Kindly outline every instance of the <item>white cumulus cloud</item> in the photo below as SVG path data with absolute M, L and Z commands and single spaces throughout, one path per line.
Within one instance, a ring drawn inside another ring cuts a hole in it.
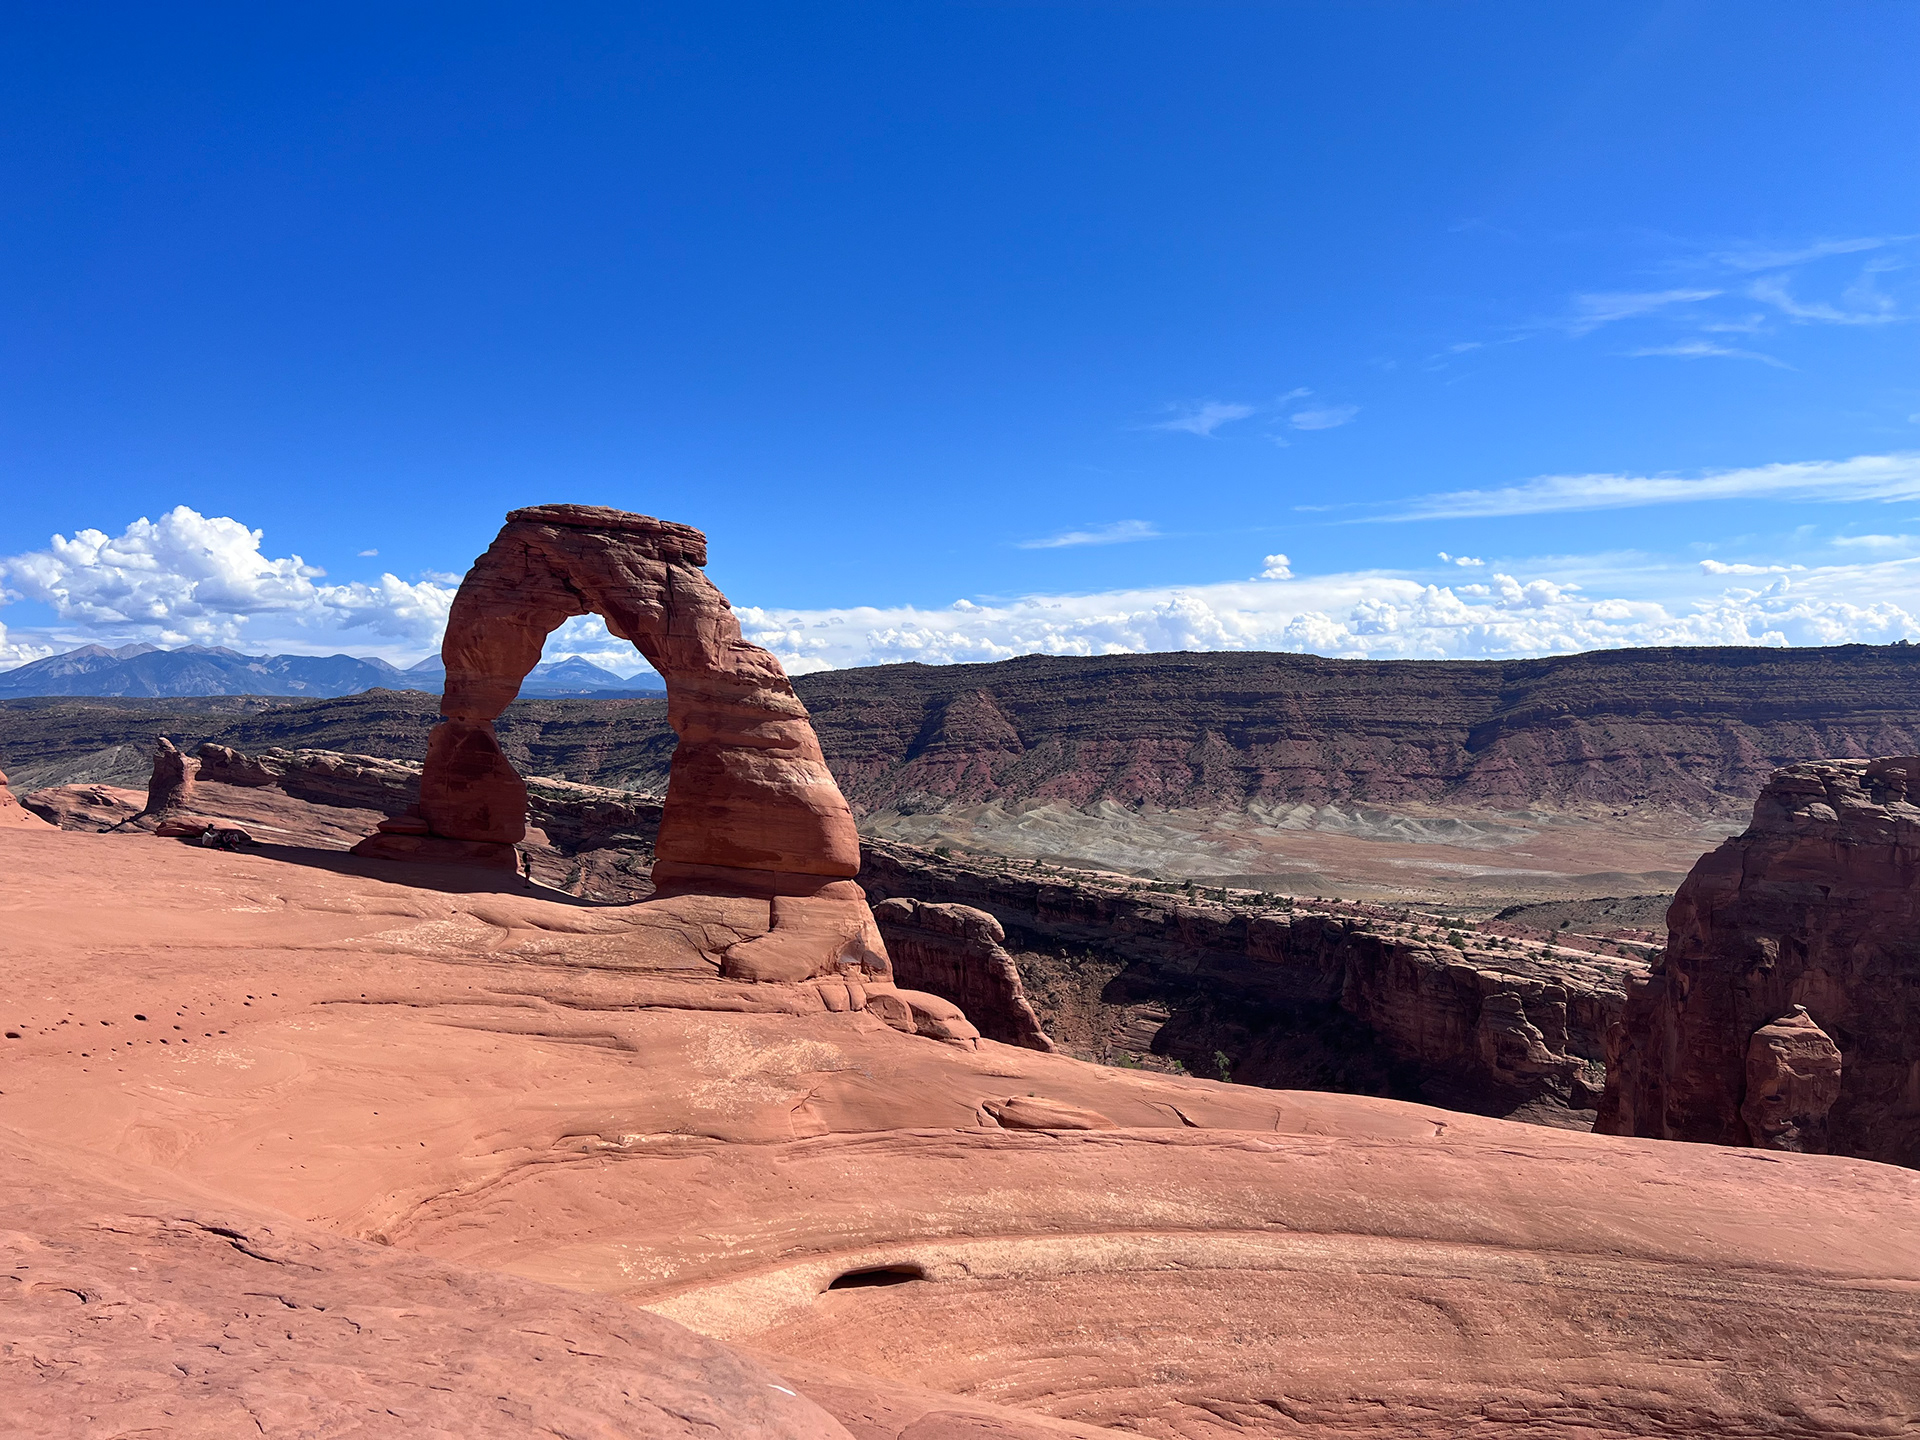
M 1709 578 L 1698 565 L 1598 557 L 1564 563 L 1557 577 L 1496 573 L 1485 583 L 1444 586 L 1389 572 L 1365 572 L 1156 589 L 1127 590 L 1085 595 L 1035 595 L 935 610 L 904 606 L 805 610 L 744 606 L 737 609 L 748 637 L 775 652 L 793 673 L 908 660 L 934 664 L 999 660 L 1030 653 L 1089 655 L 1174 650 L 1278 650 L 1357 658 L 1495 658 L 1650 645 L 1810 645 L 1920 638 L 1920 567 L 1909 561 L 1813 568 L 1787 576 L 1761 567 L 1733 567 Z M 1770 576 L 1765 588 L 1721 588 L 1713 583 L 1752 571 Z
M 357 636 L 361 649 L 417 653 L 438 641 L 453 595 L 454 587 L 434 578 L 410 582 L 389 573 L 372 582 L 325 584 L 324 571 L 295 555 L 273 558 L 262 551 L 263 534 L 231 518 L 205 516 L 179 505 L 156 520 L 141 517 L 116 536 L 91 528 L 52 537 L 47 548 L 0 558 L 0 579 L 7 587 L 6 599 L 36 601 L 49 607 L 64 630 L 93 637 L 141 639 L 168 646 L 192 643 L 238 646 L 271 643 L 306 651 L 344 644 Z

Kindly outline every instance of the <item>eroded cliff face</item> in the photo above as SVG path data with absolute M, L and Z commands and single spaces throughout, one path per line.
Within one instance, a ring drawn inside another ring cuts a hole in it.
M 1226 902 L 1165 893 L 1116 874 L 1012 872 L 994 862 L 942 859 L 909 847 L 869 841 L 860 882 L 874 901 L 897 896 L 974 908 L 998 921 L 1028 997 L 1049 1035 L 1071 1053 L 1121 1064 L 1180 1063 L 1188 1072 L 1257 1085 L 1383 1095 L 1574 1128 L 1589 1125 L 1602 1083 L 1603 1039 L 1624 1001 L 1624 981 L 1646 963 L 1435 923 L 1435 917 L 1356 906 L 1320 906 L 1240 893 Z M 928 971 L 915 982 L 939 993 L 942 979 Z
M 1808 762 L 1777 771 L 1758 796 L 1750 828 L 1700 860 L 1673 901 L 1665 955 L 1646 979 L 1632 986 L 1620 1023 L 1608 1032 L 1609 1078 L 1597 1123 L 1607 1133 L 1724 1144 L 1819 1150 L 1920 1167 L 1920 800 L 1920 757 Z M 1831 1085 L 1825 1051 L 1809 1025 L 1830 1041 L 1840 1060 L 1837 1086 Z
M 1633 650 L 1519 661 L 1348 661 L 1275 653 L 1156 654 L 1094 657 L 1032 656 L 991 665 L 897 665 L 812 674 L 797 681 L 841 785 L 858 812 L 1004 799 L 1235 810 L 1254 804 L 1588 810 L 1627 805 L 1697 814 L 1739 814 L 1772 767 L 1805 757 L 1891 753 L 1920 739 L 1920 648 L 1850 646 L 1789 652 L 1743 647 Z
M 895 897 L 874 906 L 874 914 L 894 964 L 896 979 L 911 987 L 940 995 L 958 1005 L 988 1038 L 1047 1053 L 1055 1048 L 1026 996 L 1015 960 L 1004 948 L 1005 933 L 993 916 L 971 907 Z

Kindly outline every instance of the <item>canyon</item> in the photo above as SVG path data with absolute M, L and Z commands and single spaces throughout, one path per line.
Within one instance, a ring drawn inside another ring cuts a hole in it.
M 1525 662 L 1360 662 L 1276 653 L 1031 658 L 985 665 L 885 667 L 797 676 L 792 683 L 864 834 L 875 838 L 1217 884 L 1496 910 L 1520 902 L 1672 892 L 1700 852 L 1737 830 L 1770 771 L 1801 760 L 1920 751 L 1920 650 L 1894 645 L 1795 650 L 1716 648 L 1608 652 Z M 207 739 L 250 753 L 280 746 L 418 759 L 439 709 L 431 695 L 379 692 L 300 703 L 245 697 L 184 701 L 61 699 L 0 701 L 0 757 L 21 792 L 61 783 L 144 784 L 153 737 L 166 733 L 188 749 Z M 503 752 L 520 772 L 662 795 L 675 746 L 664 700 L 519 699 L 493 722 Z
M 1896 1434 L 1920 1426 L 1920 1173 L 1840 1153 L 1885 1096 L 1902 1020 L 1873 987 L 1911 974 L 1873 877 L 1898 889 L 1910 839 L 1905 762 L 1818 762 L 1779 772 L 1750 828 L 1682 885 L 1671 940 L 1651 927 L 1654 895 L 1587 897 L 1556 869 L 1485 865 L 1455 896 L 1503 905 L 1423 904 L 1420 874 L 1391 894 L 1397 850 L 1534 855 L 1583 843 L 1620 867 L 1733 824 L 1728 789 L 1756 763 L 1756 738 L 1881 735 L 1866 699 L 1840 720 L 1763 699 L 1797 674 L 1761 670 L 1703 697 L 1707 719 L 1643 719 L 1604 744 L 1630 696 L 1589 694 L 1583 719 L 1550 698 L 1568 680 L 1521 667 L 1391 671 L 1409 718 L 1367 688 L 1381 675 L 1291 657 L 1126 657 L 884 684 L 790 683 L 703 575 L 706 538 L 684 525 L 575 505 L 513 512 L 468 578 L 448 629 L 441 724 L 391 692 L 301 706 L 208 700 L 206 735 L 145 733 L 164 712 L 127 704 L 26 705 L 14 765 L 44 782 L 0 810 L 0 959 L 11 981 L 0 1071 L 0 1359 L 11 1425 L 103 1439 L 141 1429 L 890 1439 Z M 667 677 L 662 713 L 513 697 L 568 615 L 599 613 Z M 1731 1145 L 1592 1132 L 1705 1113 L 1652 1061 L 1688 1054 L 1681 1078 L 1744 1065 Z M 1776 918 L 1821 937 L 1734 1033 L 1714 997 Z M 1282 891 L 1271 868 L 1301 836 L 1372 855 L 1344 888 Z M 1844 1024 L 1833 984 L 1887 1009 L 1890 1031 Z M 1624 757 L 1695 726 L 1699 749 L 1663 767 Z M 1303 744 L 1287 677 L 1312 679 L 1323 730 Z M 1034 822 L 1089 852 L 1073 866 L 1033 850 Z M 144 791 L 108 755 L 144 745 Z M 1156 713 L 1175 681 L 1206 714 Z M 310 742 L 355 733 L 392 737 L 345 752 Z

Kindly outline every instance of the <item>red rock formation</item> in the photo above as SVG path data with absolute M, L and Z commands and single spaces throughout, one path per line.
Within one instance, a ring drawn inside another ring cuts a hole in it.
M 1055 1049 L 1024 991 L 1014 959 L 1003 947 L 1005 932 L 993 915 L 967 906 L 923 902 L 906 898 L 891 898 L 875 907 L 874 913 L 893 963 L 897 980 L 944 997 L 959 1005 L 988 1038 L 1048 1053 Z
M 439 724 L 430 738 L 416 816 L 386 822 L 355 851 L 366 856 L 516 867 L 513 845 L 526 835 L 527 788 L 500 746 L 492 726 L 540 657 L 544 638 L 568 618 L 596 612 L 613 633 L 633 643 L 667 682 L 669 722 L 677 736 L 651 878 L 659 896 L 695 893 L 756 897 L 773 902 L 773 931 L 729 957 L 732 976 L 788 983 L 834 973 L 848 959 L 871 975 L 885 974 L 885 950 L 858 886 L 859 839 L 851 813 L 825 763 L 805 709 L 773 655 L 745 641 L 725 597 L 705 578 L 706 537 L 691 527 L 601 507 L 556 505 L 517 510 L 463 581 L 452 608 L 442 651 L 447 670 Z
M 1026 1130 L 1111 1130 L 1119 1128 L 1114 1121 L 1097 1111 L 1035 1095 L 1011 1097 L 1003 1102 L 985 1102 L 982 1107 L 1002 1128 Z
M 50 824 L 44 817 L 22 806 L 7 787 L 6 775 L 0 772 L 0 827 L 34 829 L 45 828 Z
M 160 816 L 191 810 L 194 798 L 194 784 L 197 762 L 183 753 L 168 737 L 160 736 L 155 741 L 152 771 L 144 814 L 150 816 Z
M 145 802 L 144 792 L 106 785 L 75 784 L 42 788 L 22 797 L 22 806 L 60 829 L 103 831 L 129 820 L 141 813 Z
M 1814 1022 L 1804 1006 L 1795 1006 L 1792 1015 L 1756 1031 L 1749 1044 L 1742 1118 L 1756 1147 L 1817 1153 L 1827 1150 L 1827 1117 L 1840 1092 L 1843 1058 L 1829 1036 Z
M 1621 1019 L 1608 1033 L 1608 1079 L 1597 1126 L 1603 1132 L 1734 1145 L 1768 1143 L 1920 1167 L 1920 793 L 1920 757 L 1804 763 L 1776 771 L 1756 801 L 1751 827 L 1698 861 L 1668 912 L 1669 943 L 1653 974 L 1631 988 Z M 1828 1036 L 1841 1059 L 1837 1077 L 1820 1041 Z M 1823 1143 L 1819 1111 L 1828 1102 Z

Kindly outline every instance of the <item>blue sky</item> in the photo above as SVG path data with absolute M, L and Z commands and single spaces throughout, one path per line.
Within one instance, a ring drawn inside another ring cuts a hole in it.
M 985 659 L 1022 651 L 1254 646 L 1379 655 L 1534 653 L 1628 643 L 1920 638 L 1920 86 L 1920 9 L 1900 4 L 1456 4 L 1056 4 L 13 8 L 0 26 L 0 563 L 7 663 L 96 638 L 418 656 L 433 646 L 450 587 L 512 505 L 574 499 L 661 514 L 710 531 L 714 574 L 754 632 L 797 668 L 902 658 Z M 559 644 L 613 660 L 590 624 Z

